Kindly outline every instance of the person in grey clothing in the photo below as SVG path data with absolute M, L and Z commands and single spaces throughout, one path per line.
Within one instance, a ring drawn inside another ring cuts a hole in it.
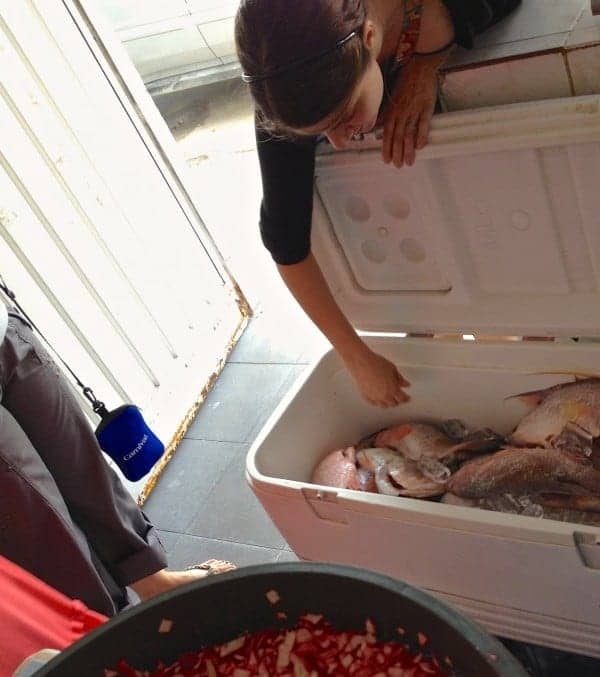
M 108 616 L 113 616 L 128 604 L 127 587 L 131 587 L 142 600 L 197 578 L 233 568 L 230 563 L 211 560 L 186 571 L 168 571 L 165 551 L 153 526 L 104 459 L 92 428 L 56 364 L 33 333 L 29 323 L 0 300 L 0 554 L 18 564 L 61 592 Z

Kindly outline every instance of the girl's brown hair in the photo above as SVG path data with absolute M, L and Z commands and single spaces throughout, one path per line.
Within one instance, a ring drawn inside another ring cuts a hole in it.
M 366 19 L 366 11 L 362 0 L 242 0 L 235 20 L 235 37 L 238 55 L 243 71 L 252 76 L 268 75 L 283 69 L 279 74 L 250 82 L 250 88 L 264 125 L 282 131 L 291 131 L 314 125 L 340 109 L 349 98 L 356 84 L 365 71 L 371 56 L 362 39 L 362 29 Z M 336 48 L 336 44 L 353 31 L 359 34 Z M 306 59 L 305 63 L 293 64 Z M 324 54 L 318 58 L 310 57 Z

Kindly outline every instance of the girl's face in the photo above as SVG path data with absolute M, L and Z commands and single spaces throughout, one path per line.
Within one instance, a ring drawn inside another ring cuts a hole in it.
M 363 75 L 356 85 L 348 101 L 342 108 L 314 126 L 298 130 L 301 134 L 314 135 L 325 134 L 335 149 L 343 149 L 355 135 L 368 132 L 375 126 L 383 97 L 383 79 L 381 70 L 376 60 L 372 55 L 369 64 Z

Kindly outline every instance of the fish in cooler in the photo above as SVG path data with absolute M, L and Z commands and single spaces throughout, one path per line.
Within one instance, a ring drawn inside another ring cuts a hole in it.
M 600 467 L 600 447 L 598 443 L 600 439 L 600 378 L 594 377 L 556 385 L 546 389 L 514 395 L 533 408 L 519 423 L 509 438 L 509 443 L 516 446 L 553 447 L 570 451 L 576 451 L 591 459 L 595 466 Z
M 313 483 L 403 497 L 438 499 L 447 504 L 475 507 L 533 517 L 541 517 L 592 524 L 600 522 L 600 378 L 593 377 L 517 395 L 532 407 L 506 439 L 488 428 L 476 429 L 457 419 L 436 422 L 408 421 L 394 425 L 365 437 L 352 447 L 329 454 L 314 471 Z
M 503 493 L 524 494 L 553 493 L 571 495 L 600 495 L 600 471 L 594 468 L 590 461 L 581 454 L 553 448 L 525 448 L 509 447 L 490 455 L 467 462 L 448 480 L 448 490 L 452 493 L 465 498 L 483 498 Z
M 437 496 L 444 492 L 444 485 L 449 473 L 446 467 L 431 459 L 432 464 L 437 463 L 440 468 L 429 467 L 431 476 L 438 470 L 438 477 L 429 477 L 416 462 L 391 449 L 379 448 L 366 448 L 357 452 L 353 446 L 329 453 L 314 469 L 312 479 L 313 483 L 332 487 L 372 492 L 396 496 L 421 497 Z
M 395 450 L 382 448 L 361 449 L 357 454 L 357 459 L 360 466 L 370 471 L 374 474 L 377 489 L 381 494 L 397 496 L 424 498 L 443 494 L 446 480 L 445 475 L 438 480 L 430 479 L 422 470 L 417 462 L 412 460 Z
M 358 466 L 356 458 L 356 452 L 354 447 L 347 447 L 330 453 L 318 464 L 313 473 L 312 483 L 328 486 L 363 491 L 377 491 L 374 474 L 365 469 Z
M 383 430 L 363 440 L 358 446 L 359 451 L 363 447 L 387 448 L 399 452 L 404 458 L 415 461 L 423 474 L 434 481 L 447 480 L 460 462 L 476 454 L 497 449 L 502 445 L 503 438 L 490 430 L 471 430 L 462 421 L 450 420 L 438 425 L 430 423 L 412 422 L 400 424 Z

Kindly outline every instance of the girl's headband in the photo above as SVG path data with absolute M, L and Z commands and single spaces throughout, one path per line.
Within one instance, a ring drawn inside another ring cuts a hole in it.
M 301 65 L 318 60 L 340 48 L 353 38 L 359 35 L 358 30 L 354 30 L 339 41 L 333 46 L 316 55 L 295 60 L 288 64 L 266 73 L 252 75 L 245 73 L 242 74 L 242 80 L 246 83 L 253 83 L 275 78 Z

